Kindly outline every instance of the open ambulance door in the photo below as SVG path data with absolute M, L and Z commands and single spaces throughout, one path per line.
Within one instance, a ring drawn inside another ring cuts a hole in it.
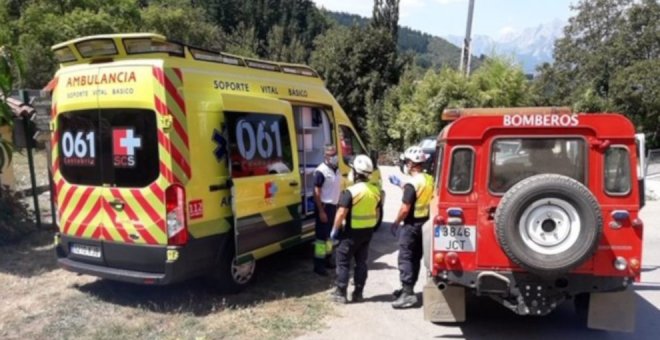
M 233 95 L 222 95 L 225 124 L 227 130 L 230 174 L 233 183 L 232 190 L 232 206 L 234 218 L 235 247 L 238 264 L 255 260 L 280 250 L 289 242 L 296 242 L 301 236 L 301 187 L 294 125 L 291 105 L 287 102 L 273 99 Z

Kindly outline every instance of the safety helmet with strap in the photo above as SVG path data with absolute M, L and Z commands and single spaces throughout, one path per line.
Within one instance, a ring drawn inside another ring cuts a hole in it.
M 381 194 L 379 188 L 370 183 L 365 182 L 361 182 L 350 186 L 347 190 L 352 194 L 351 223 L 351 229 L 361 229 L 374 228 L 378 222 L 377 207 L 381 198 Z
M 404 154 L 404 158 L 413 162 L 414 163 L 422 163 L 426 161 L 428 157 L 427 156 L 424 152 L 422 148 L 418 146 L 411 146 L 406 150 Z

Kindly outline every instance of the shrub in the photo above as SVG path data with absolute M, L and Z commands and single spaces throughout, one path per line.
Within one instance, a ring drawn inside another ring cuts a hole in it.
M 6 187 L 0 187 L 0 245 L 8 244 L 19 240 L 36 229 L 30 218 L 30 215 L 25 204 L 21 202 L 21 197 L 10 190 Z

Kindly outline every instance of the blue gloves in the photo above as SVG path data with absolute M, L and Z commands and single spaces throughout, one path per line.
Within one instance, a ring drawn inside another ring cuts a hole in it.
M 390 175 L 388 178 L 390 183 L 396 186 L 400 186 L 401 182 L 401 179 L 398 177 L 394 175 Z
M 334 240 L 338 240 L 339 234 L 339 230 L 337 230 L 333 228 L 331 231 L 330 236 L 331 239 Z

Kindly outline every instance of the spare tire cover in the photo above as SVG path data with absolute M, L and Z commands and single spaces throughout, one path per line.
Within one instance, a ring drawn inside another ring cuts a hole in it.
M 543 276 L 559 276 L 579 266 L 592 256 L 597 248 L 602 230 L 602 214 L 596 198 L 583 184 L 569 177 L 553 174 L 543 174 L 530 177 L 514 185 L 502 198 L 495 214 L 496 234 L 501 247 L 511 260 L 530 272 Z

